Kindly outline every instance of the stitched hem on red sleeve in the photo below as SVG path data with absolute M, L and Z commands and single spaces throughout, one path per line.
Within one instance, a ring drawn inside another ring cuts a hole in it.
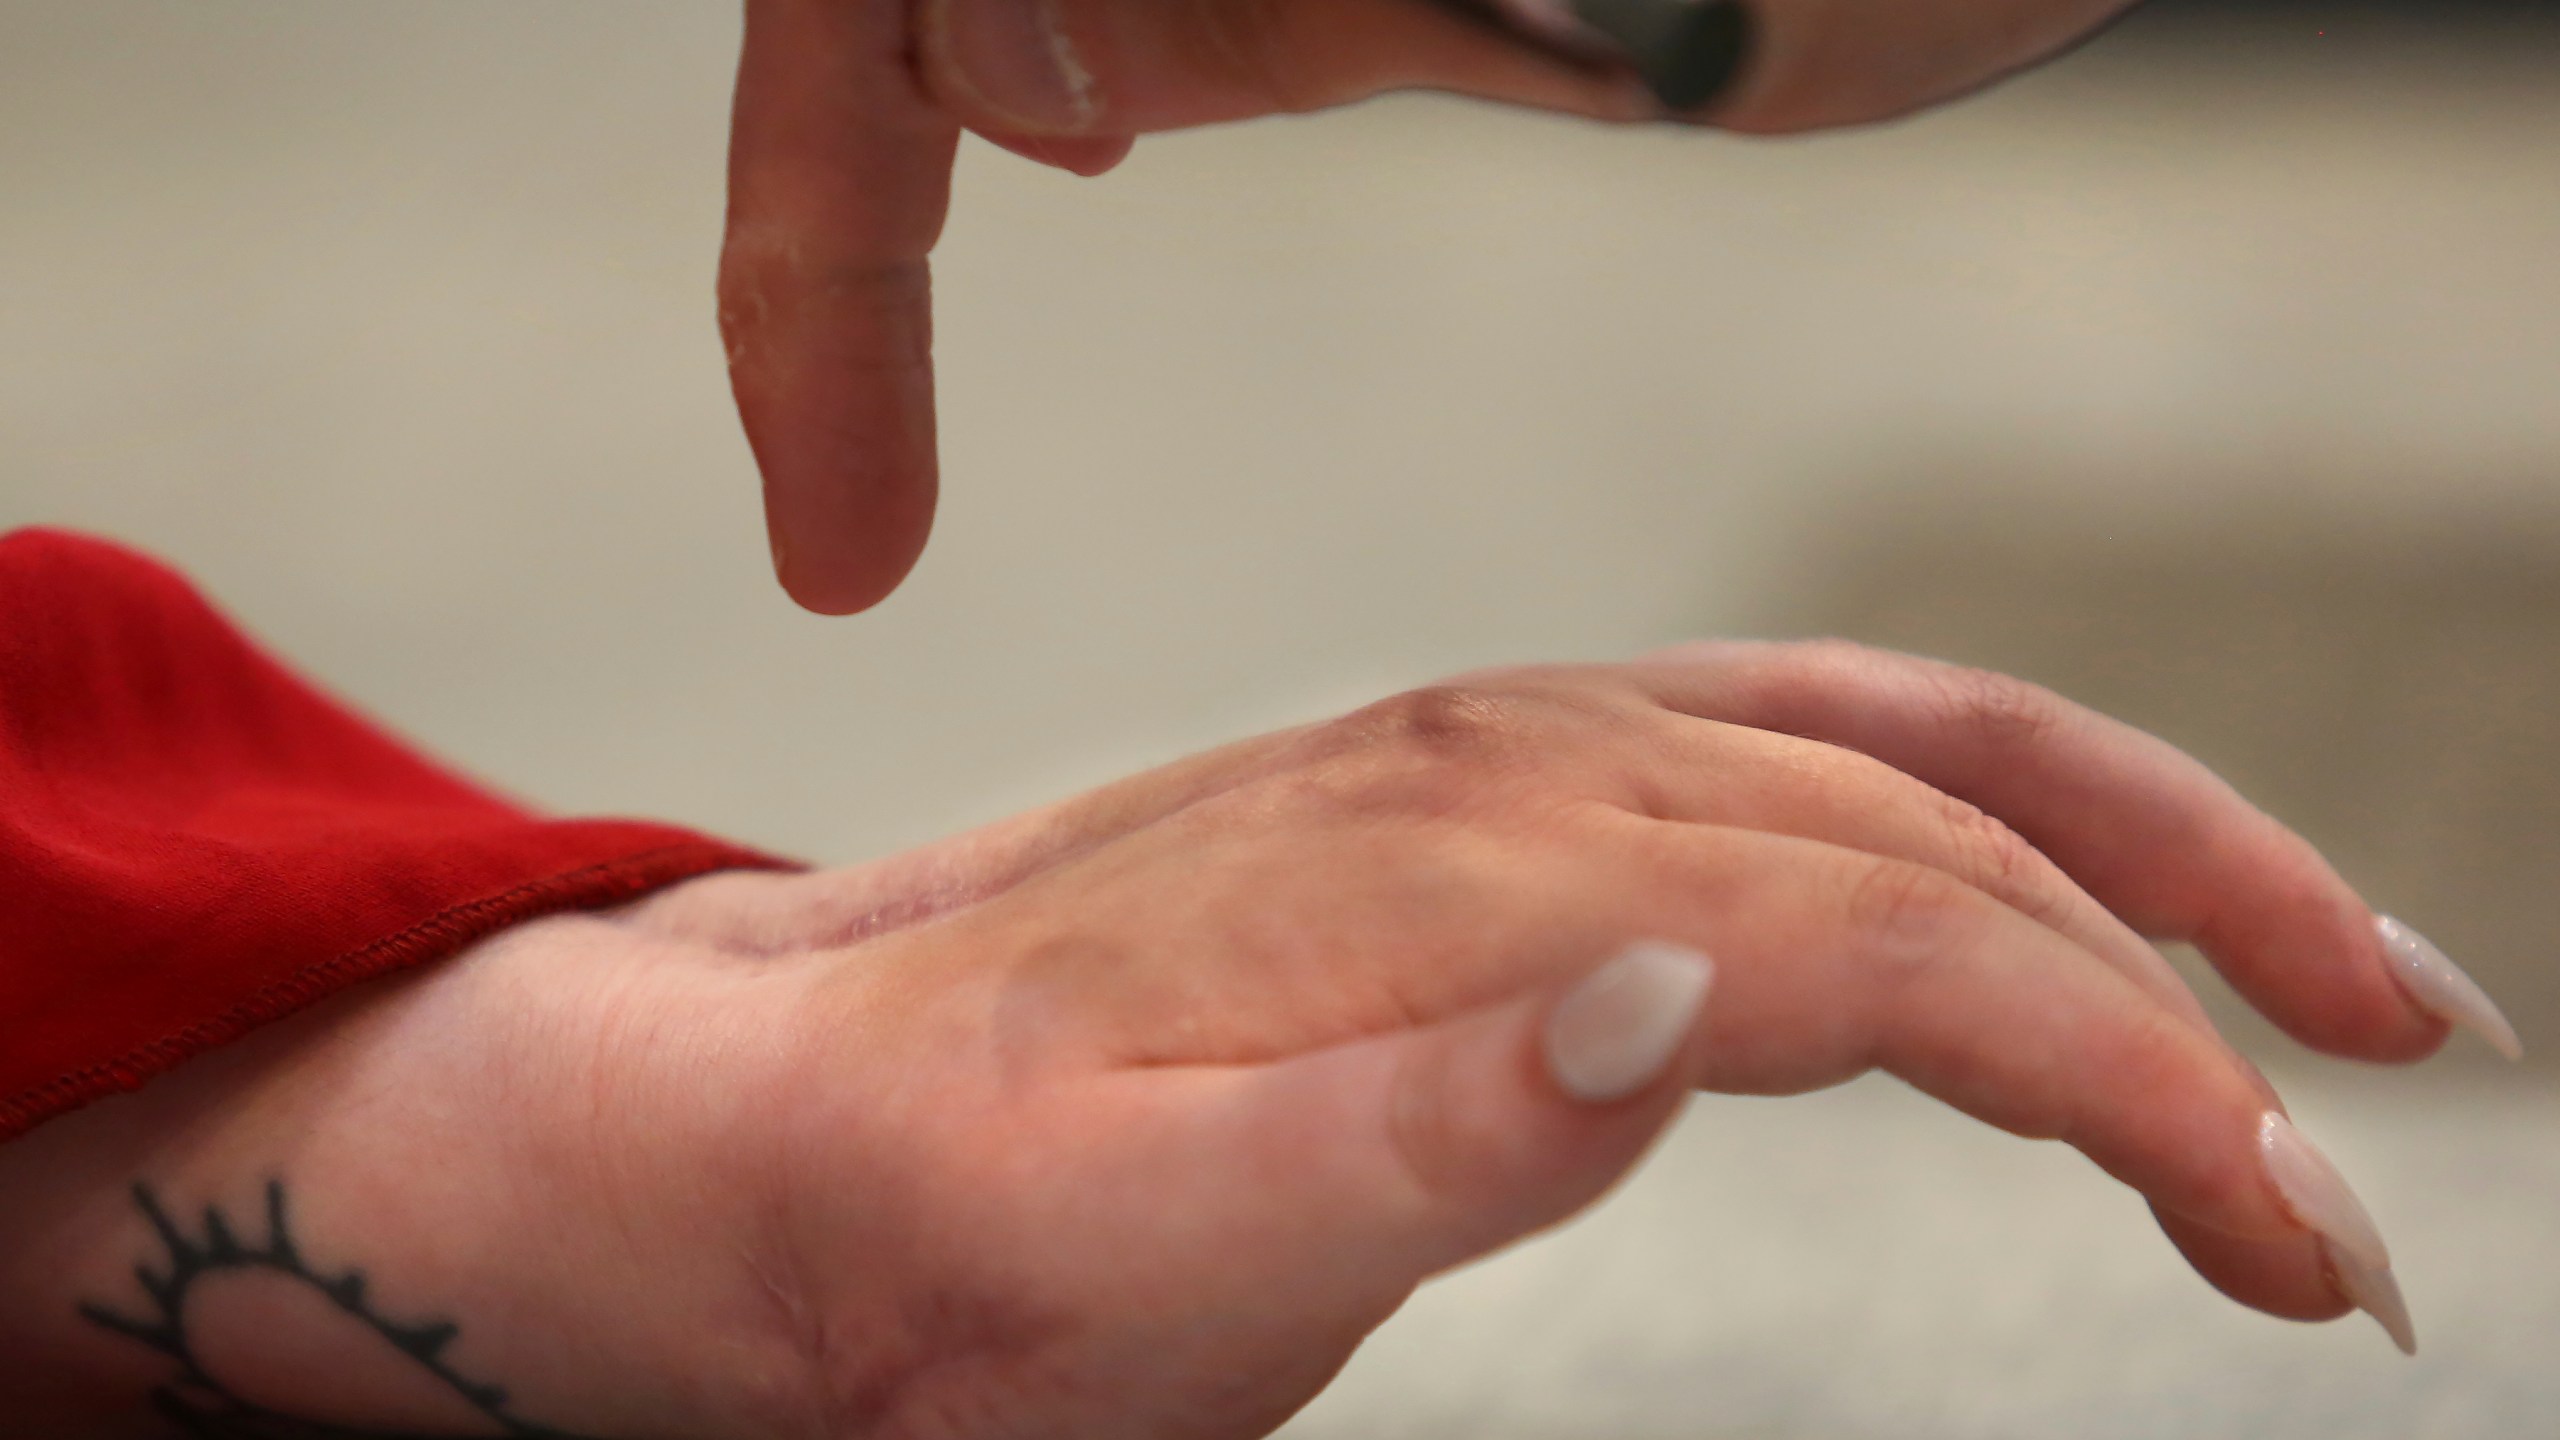
M 440 959 L 498 931 L 540 916 L 618 903 L 702 874 L 735 869 L 792 870 L 804 867 L 743 848 L 706 840 L 659 847 L 532 881 L 489 896 L 456 904 L 405 930 L 300 969 L 213 1016 L 108 1061 L 72 1072 L 0 1100 L 0 1143 L 14 1139 L 50 1119 L 114 1093 L 131 1090 L 191 1058 L 287 1016 L 363 980 Z

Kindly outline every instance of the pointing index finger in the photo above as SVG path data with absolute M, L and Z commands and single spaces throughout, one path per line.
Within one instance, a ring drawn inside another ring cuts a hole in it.
M 921 91 L 910 66 L 901 0 L 749 0 L 733 118 L 728 219 L 719 277 L 719 313 L 733 389 L 759 467 L 777 573 L 792 596 L 812 611 L 847 614 L 877 604 L 911 569 L 930 529 L 937 487 L 927 256 L 945 222 L 957 128 Z

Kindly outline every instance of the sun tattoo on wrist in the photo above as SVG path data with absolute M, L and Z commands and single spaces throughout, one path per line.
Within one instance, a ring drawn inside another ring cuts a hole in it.
M 148 1305 L 146 1318 L 89 1302 L 77 1310 L 90 1323 L 158 1352 L 177 1364 L 177 1374 L 149 1395 L 155 1411 L 195 1440 L 472 1440 L 464 1434 L 370 1428 L 302 1418 L 241 1398 L 201 1363 L 189 1328 L 188 1303 L 198 1286 L 224 1276 L 256 1271 L 307 1288 L 321 1304 L 371 1336 L 485 1419 L 490 1428 L 477 1433 L 492 1440 L 588 1440 L 582 1436 L 530 1422 L 514 1413 L 504 1387 L 465 1376 L 447 1363 L 444 1354 L 460 1327 L 444 1318 L 414 1324 L 391 1320 L 373 1306 L 363 1269 L 323 1272 L 304 1257 L 292 1234 L 285 1185 L 270 1179 L 265 1190 L 265 1238 L 254 1243 L 240 1235 L 219 1205 L 205 1207 L 200 1234 L 190 1234 L 172 1218 L 147 1183 L 133 1185 L 133 1200 L 154 1231 L 163 1255 L 134 1268 Z

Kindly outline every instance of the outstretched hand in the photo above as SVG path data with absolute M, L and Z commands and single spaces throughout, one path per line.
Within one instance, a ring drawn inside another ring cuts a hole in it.
M 2494 1012 L 2410 935 L 2382 925 L 2310 847 L 2169 746 L 2013 680 L 1828 643 L 1702 646 L 1621 665 L 1486 672 L 1196 758 L 923 851 L 843 873 L 707 876 L 617 913 L 527 924 L 433 970 L 373 986 L 0 1150 L 0 1354 L 0 1409 L 106 1435 L 154 1394 L 221 1436 L 405 1433 L 615 1436 L 1245 1437 L 1275 1428 L 1427 1277 L 1569 1217 L 1625 1174 L 1694 1089 L 1794 1093 L 1881 1068 L 2004 1131 L 2065 1141 L 2149 1199 L 2169 1237 L 2212 1285 L 2273 1315 L 2321 1320 L 2362 1305 L 2407 1338 L 2381 1237 L 2254 1069 L 2228 1047 L 2144 935 L 2195 940 L 2254 1005 L 2318 1050 L 2394 1063 L 2430 1054 L 2455 1016 L 2496 1031 Z
M 931 526 L 937 484 L 927 257 L 944 225 L 956 139 L 964 128 L 1018 154 L 1088 176 L 1108 171 L 1143 133 L 1337 105 L 1393 89 L 1432 88 L 1618 121 L 1666 118 L 1631 70 L 1563 61 L 1487 21 L 1496 3 L 1533 11 L 1550 0 L 815 0 L 749 0 L 732 129 L 730 211 L 720 274 L 720 319 L 739 408 L 761 470 L 775 563 L 785 589 L 810 610 L 849 614 L 882 600 L 915 564 Z M 2131 2 L 2127 0 L 1747 0 L 1750 42 L 1732 82 L 1694 118 L 1738 131 L 1791 131 L 1877 120 L 1964 92 L 2061 48 Z

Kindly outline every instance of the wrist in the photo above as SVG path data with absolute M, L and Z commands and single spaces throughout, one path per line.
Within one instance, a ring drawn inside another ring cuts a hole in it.
M 799 1350 L 751 1265 L 760 1159 L 744 1074 L 720 1063 L 707 1038 L 782 1016 L 774 987 L 691 970 L 622 925 L 580 918 L 530 924 L 433 968 L 362 987 L 0 1149 L 0 1413 L 40 1419 L 31 1433 L 113 1437 L 173 1434 L 172 1407 L 265 1412 L 375 1431 L 639 1436 L 774 1433 L 799 1404 Z

